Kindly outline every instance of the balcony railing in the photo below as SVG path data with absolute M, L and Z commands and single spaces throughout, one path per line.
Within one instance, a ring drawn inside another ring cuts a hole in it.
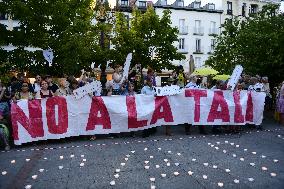
M 186 54 L 190 51 L 189 50 L 187 46 L 183 46 L 185 47 L 181 49 L 178 48 L 177 52 L 179 53 Z
M 195 46 L 192 48 L 194 49 L 193 54 L 203 54 L 204 52 L 204 47 L 202 46 L 198 48 Z
M 197 35 L 204 35 L 204 28 L 202 27 L 194 27 L 194 33 L 192 34 Z
M 217 35 L 218 33 L 218 28 L 209 28 L 209 35 Z
M 179 34 L 183 35 L 187 35 L 188 33 L 188 26 L 180 26 L 179 29 Z

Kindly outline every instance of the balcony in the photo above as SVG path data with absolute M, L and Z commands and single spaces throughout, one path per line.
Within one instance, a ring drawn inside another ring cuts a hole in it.
M 194 50 L 193 54 L 204 54 L 204 47 L 202 46 L 198 48 L 197 49 L 195 45 L 193 48 Z
M 180 53 L 184 54 L 188 54 L 189 52 L 189 50 L 187 46 L 183 46 L 185 47 L 181 49 L 178 48 L 177 52 Z
M 202 27 L 194 27 L 194 33 L 192 34 L 197 35 L 204 35 L 204 28 Z
M 218 35 L 218 28 L 209 28 L 209 35 Z
M 182 35 L 187 35 L 188 33 L 188 26 L 182 26 L 180 27 L 179 28 L 179 34 Z

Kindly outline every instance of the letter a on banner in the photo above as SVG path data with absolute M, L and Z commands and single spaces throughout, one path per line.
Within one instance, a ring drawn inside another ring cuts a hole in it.
M 109 114 L 107 109 L 102 98 L 100 97 L 93 97 L 89 116 L 87 125 L 86 130 L 94 130 L 96 125 L 102 125 L 103 127 L 103 129 L 111 129 L 111 123 Z M 100 117 L 99 115 L 100 112 Z
M 14 140 L 19 140 L 18 131 L 18 123 L 20 123 L 27 131 L 31 136 L 33 138 L 42 137 L 44 136 L 43 123 L 42 118 L 42 114 L 41 101 L 39 100 L 34 100 L 32 101 L 27 101 L 28 105 L 29 114 L 29 118 L 25 115 L 24 111 L 15 103 L 12 103 L 11 112 L 12 117 L 10 118 L 12 119 L 13 135 Z
M 143 127 L 147 125 L 147 120 L 142 120 L 138 121 L 137 118 L 137 112 L 136 108 L 135 97 L 133 96 L 127 96 L 126 98 L 126 102 L 128 114 L 128 128 L 136 128 Z
M 156 123 L 158 119 L 164 119 L 165 122 L 174 122 L 173 117 L 171 109 L 167 96 L 162 96 L 164 97 L 156 97 L 155 100 L 155 109 L 150 124 L 154 124 Z M 162 108 L 162 112 L 161 110 Z
M 230 122 L 230 117 L 229 112 L 228 105 L 224 97 L 223 92 L 224 91 L 214 91 L 214 95 L 210 111 L 208 117 L 207 121 L 210 122 L 214 122 L 215 119 L 220 119 L 224 122 Z M 219 112 L 218 109 L 220 105 L 221 109 Z
M 68 118 L 67 103 L 65 98 L 63 97 L 55 97 L 51 98 L 48 98 L 46 102 L 46 114 L 48 129 L 49 132 L 53 134 L 62 134 L 67 132 L 68 126 Z M 55 109 L 57 105 L 58 111 L 58 123 L 57 125 L 56 120 Z

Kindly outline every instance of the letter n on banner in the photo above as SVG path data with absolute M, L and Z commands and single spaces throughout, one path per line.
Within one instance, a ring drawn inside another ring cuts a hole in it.
M 47 121 L 48 131 L 53 134 L 62 134 L 67 132 L 68 126 L 68 118 L 67 103 L 65 98 L 63 97 L 55 97 L 51 98 L 48 98 L 46 102 L 46 115 Z M 58 114 L 57 112 L 58 118 L 58 123 L 57 125 L 56 120 L 55 109 L 57 105 L 58 110 Z
M 31 136 L 33 138 L 39 137 L 43 137 L 44 135 L 43 125 L 42 116 L 42 112 L 41 101 L 39 100 L 34 100 L 32 101 L 27 101 L 28 105 L 29 117 L 26 116 L 24 112 L 16 103 L 12 103 L 11 112 L 12 117 L 10 118 L 12 119 L 13 135 L 14 140 L 19 140 L 18 131 L 18 123 L 20 123 L 27 131 Z
M 194 97 L 195 104 L 194 115 L 194 122 L 199 122 L 200 120 L 200 98 L 203 97 L 207 97 L 207 91 L 205 90 L 200 90 L 192 89 L 188 89 L 190 90 L 185 90 L 185 96 L 188 97 Z
M 248 95 L 247 105 L 246 114 L 245 119 L 246 117 L 246 121 L 253 122 L 253 105 L 252 96 L 251 92 L 248 92 L 247 96 Z
M 156 97 L 155 100 L 155 109 L 150 124 L 154 124 L 156 123 L 158 119 L 162 119 L 163 118 L 165 122 L 174 122 L 171 109 L 167 96 L 162 96 L 160 97 Z M 160 110 L 162 109 L 163 111 Z
M 109 114 L 107 109 L 102 98 L 100 97 L 93 97 L 90 111 L 87 125 L 86 130 L 94 130 L 96 125 L 102 125 L 103 127 L 103 129 L 111 129 L 111 123 Z M 99 115 L 100 112 L 100 117 Z
M 136 128 L 143 127 L 147 125 L 147 120 L 142 120 L 138 121 L 137 118 L 137 112 L 136 108 L 135 97 L 133 96 L 127 96 L 126 98 L 126 102 L 128 114 L 128 128 Z
M 224 122 L 230 122 L 230 117 L 229 112 L 228 105 L 224 97 L 223 92 L 224 91 L 214 91 L 214 95 L 210 111 L 208 117 L 207 122 L 214 122 L 215 119 L 220 119 Z M 218 109 L 220 105 L 221 109 L 219 112 Z

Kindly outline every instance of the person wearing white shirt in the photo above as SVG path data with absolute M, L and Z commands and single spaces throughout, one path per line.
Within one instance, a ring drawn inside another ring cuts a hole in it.
M 141 94 L 150 95 L 155 95 L 155 91 L 153 87 L 152 86 L 152 81 L 149 79 L 146 80 L 146 84 L 141 90 Z
M 197 80 L 197 77 L 196 76 L 192 76 L 190 77 L 190 81 L 185 87 L 185 88 L 192 89 L 197 89 L 201 87 L 196 84 Z
M 197 80 L 197 77 L 196 76 L 192 76 L 188 79 L 190 79 L 190 82 L 184 87 L 187 89 L 199 89 L 200 87 L 200 86 L 196 84 Z M 184 124 L 185 126 L 185 131 L 186 135 L 190 135 L 190 132 L 191 124 L 186 123 Z M 205 131 L 205 130 L 204 126 L 198 125 L 199 131 L 202 134 L 208 134 Z
M 34 93 L 37 93 L 40 89 L 41 91 L 41 83 L 42 79 L 40 75 L 36 75 L 34 84 L 32 86 L 34 90 Z

